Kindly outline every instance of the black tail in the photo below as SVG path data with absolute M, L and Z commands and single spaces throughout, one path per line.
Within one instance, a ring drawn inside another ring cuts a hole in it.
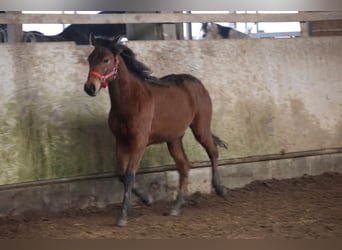
M 214 142 L 217 146 L 222 147 L 226 149 L 228 149 L 228 143 L 227 143 L 223 141 L 218 137 L 213 134 L 212 133 L 212 137 Z

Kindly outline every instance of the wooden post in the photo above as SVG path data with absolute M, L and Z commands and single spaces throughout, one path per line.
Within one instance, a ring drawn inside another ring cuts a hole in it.
M 174 23 L 172 24 L 168 23 L 166 24 L 162 24 L 162 29 L 163 39 L 166 40 L 176 40 L 180 39 L 180 33 L 182 33 L 180 29 L 181 26 L 182 28 L 182 23 Z M 165 14 L 182 13 L 180 12 L 169 12 L 163 11 L 161 13 Z
M 183 23 L 177 23 L 175 24 L 176 26 L 176 34 L 177 40 L 184 40 L 184 34 Z
M 311 27 L 310 22 L 300 22 L 301 32 L 301 37 L 310 37 L 311 35 Z
M 9 43 L 20 42 L 22 41 L 23 32 L 22 29 L 22 24 L 8 24 L 7 27 L 7 39 Z M 22 13 L 20 12 L 7 12 L 10 13 Z
M 175 40 L 177 39 L 176 34 L 176 29 L 175 24 L 162 24 L 163 35 L 163 39 L 166 40 Z
M 22 25 L 20 24 L 9 24 L 7 27 L 8 42 L 11 43 L 17 42 L 21 42 L 22 40 L 23 31 L 22 30 Z
M 311 27 L 310 22 L 306 21 L 308 22 L 301 21 L 300 23 L 301 33 L 301 37 L 310 37 L 311 35 Z M 298 12 L 301 13 L 306 13 L 304 12 Z

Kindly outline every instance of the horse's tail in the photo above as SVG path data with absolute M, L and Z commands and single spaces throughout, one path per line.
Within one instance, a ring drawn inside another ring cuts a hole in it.
M 228 143 L 222 140 L 218 137 L 213 134 L 212 133 L 212 137 L 214 142 L 217 146 L 222 147 L 226 149 L 228 149 Z

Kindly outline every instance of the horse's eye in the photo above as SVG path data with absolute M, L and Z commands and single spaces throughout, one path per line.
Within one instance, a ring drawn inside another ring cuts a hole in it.
M 105 63 L 109 63 L 109 59 L 104 59 L 103 63 L 104 62 Z

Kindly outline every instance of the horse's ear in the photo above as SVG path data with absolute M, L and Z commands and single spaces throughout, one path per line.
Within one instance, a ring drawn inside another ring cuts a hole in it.
M 121 37 L 116 35 L 116 36 L 111 37 L 111 40 L 113 45 L 117 45 L 120 41 L 120 39 Z
M 117 68 L 119 63 L 119 55 L 121 54 L 118 53 L 116 54 L 115 55 L 115 68 Z
M 208 26 L 208 22 L 204 22 L 203 24 L 202 22 L 201 30 L 206 31 Z
M 89 44 L 95 46 L 96 46 L 96 39 L 93 33 L 90 33 L 89 38 Z

